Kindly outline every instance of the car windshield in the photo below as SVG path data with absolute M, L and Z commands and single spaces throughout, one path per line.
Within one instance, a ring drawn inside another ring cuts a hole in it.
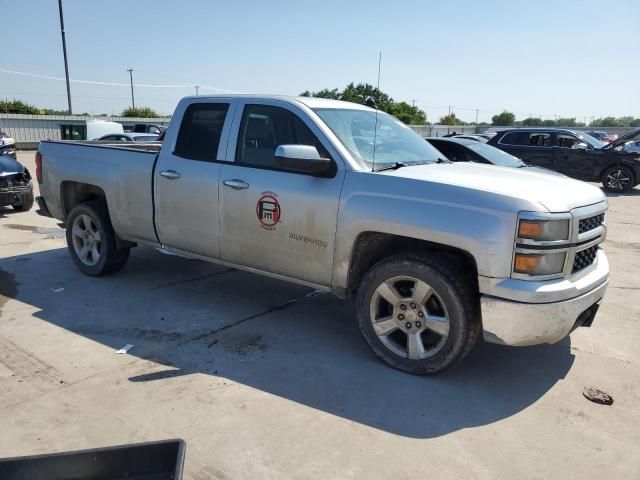
M 437 162 L 441 156 L 437 150 L 407 126 L 395 118 L 383 112 L 378 112 L 376 132 L 376 112 L 368 110 L 319 108 L 314 110 L 340 140 L 347 150 L 356 158 L 363 162 L 367 167 L 376 169 L 395 164 L 413 165 Z
M 470 149 L 493 164 L 496 165 L 508 167 L 521 167 L 526 165 L 522 160 L 499 149 L 483 143 L 478 142 L 466 144 L 466 147 Z
M 585 132 L 576 132 L 577 136 L 586 143 L 595 148 L 601 148 L 605 146 L 606 144 L 589 134 Z

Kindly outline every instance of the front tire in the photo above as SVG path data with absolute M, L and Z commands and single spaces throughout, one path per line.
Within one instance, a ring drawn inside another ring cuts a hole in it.
M 357 294 L 356 310 L 359 327 L 369 345 L 377 356 L 392 367 L 412 374 L 423 375 L 435 374 L 453 366 L 463 359 L 475 344 L 480 331 L 478 298 L 463 269 L 455 267 L 456 262 L 448 257 L 433 257 L 413 255 L 397 255 L 382 261 L 374 266 L 364 277 Z
M 631 190 L 635 185 L 635 178 L 633 172 L 628 167 L 622 166 L 616 166 L 608 169 L 603 175 L 602 181 L 604 189 L 609 192 L 616 193 L 622 193 Z
M 129 257 L 130 249 L 117 250 L 115 234 L 105 205 L 97 200 L 78 205 L 71 210 L 66 222 L 66 238 L 69 251 L 74 262 L 81 272 L 90 276 L 100 276 L 109 274 L 117 271 L 124 267 Z
M 32 191 L 30 194 L 22 196 L 21 201 L 12 204 L 13 209 L 17 211 L 29 211 L 33 207 L 34 201 L 34 196 Z

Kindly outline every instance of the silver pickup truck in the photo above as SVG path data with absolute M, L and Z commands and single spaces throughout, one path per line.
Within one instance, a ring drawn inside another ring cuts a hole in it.
M 40 208 L 66 224 L 68 249 L 75 264 L 84 274 L 96 276 L 113 272 L 125 266 L 131 248 L 142 243 L 188 257 L 210 261 L 330 291 L 342 298 L 354 298 L 358 324 L 371 349 L 390 366 L 415 374 L 433 374 L 457 363 L 471 350 L 481 332 L 487 342 L 517 346 L 557 342 L 579 326 L 590 326 L 608 285 L 608 260 L 599 246 L 606 236 L 606 198 L 599 189 L 577 180 L 527 169 L 467 163 L 450 163 L 439 151 L 391 116 L 365 106 L 325 99 L 232 95 L 184 98 L 178 105 L 162 144 L 115 146 L 43 140 L 36 156 Z

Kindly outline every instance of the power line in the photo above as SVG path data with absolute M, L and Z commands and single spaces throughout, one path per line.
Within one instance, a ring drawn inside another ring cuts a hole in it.
M 48 75 L 30 73 L 0 68 L 0 73 L 11 74 L 43 79 L 60 81 L 64 81 L 65 78 Z M 95 85 L 125 87 L 129 87 L 130 83 L 109 82 L 88 80 L 70 79 L 72 83 Z M 137 88 L 185 88 L 192 89 L 194 84 L 185 85 L 167 84 L 141 84 L 137 83 L 133 85 Z M 229 93 L 242 93 L 242 92 L 201 84 L 200 87 L 206 89 Z

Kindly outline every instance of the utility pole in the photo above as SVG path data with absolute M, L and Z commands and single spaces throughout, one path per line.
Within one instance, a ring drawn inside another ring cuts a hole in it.
M 477 126 L 478 125 L 478 121 L 479 109 L 476 109 L 475 125 Z
M 133 70 L 134 69 L 130 68 L 127 70 L 130 74 L 130 78 L 131 92 L 132 104 L 132 108 L 135 109 L 134 91 L 133 84 L 132 74 Z
M 415 99 L 410 100 L 412 101 L 412 106 L 415 107 L 415 104 L 417 100 Z
M 451 113 L 452 106 L 449 106 L 448 109 L 448 114 L 450 117 Z
M 61 33 L 65 70 L 66 83 L 68 103 L 68 109 L 69 115 L 72 115 L 72 108 L 70 87 L 70 83 L 68 69 L 68 61 L 66 47 L 66 42 L 64 24 L 63 15 L 62 0 L 58 0 L 59 6 L 59 13 Z
M 199 85 L 195 85 L 195 88 L 196 96 L 199 96 L 199 90 L 200 86 Z

